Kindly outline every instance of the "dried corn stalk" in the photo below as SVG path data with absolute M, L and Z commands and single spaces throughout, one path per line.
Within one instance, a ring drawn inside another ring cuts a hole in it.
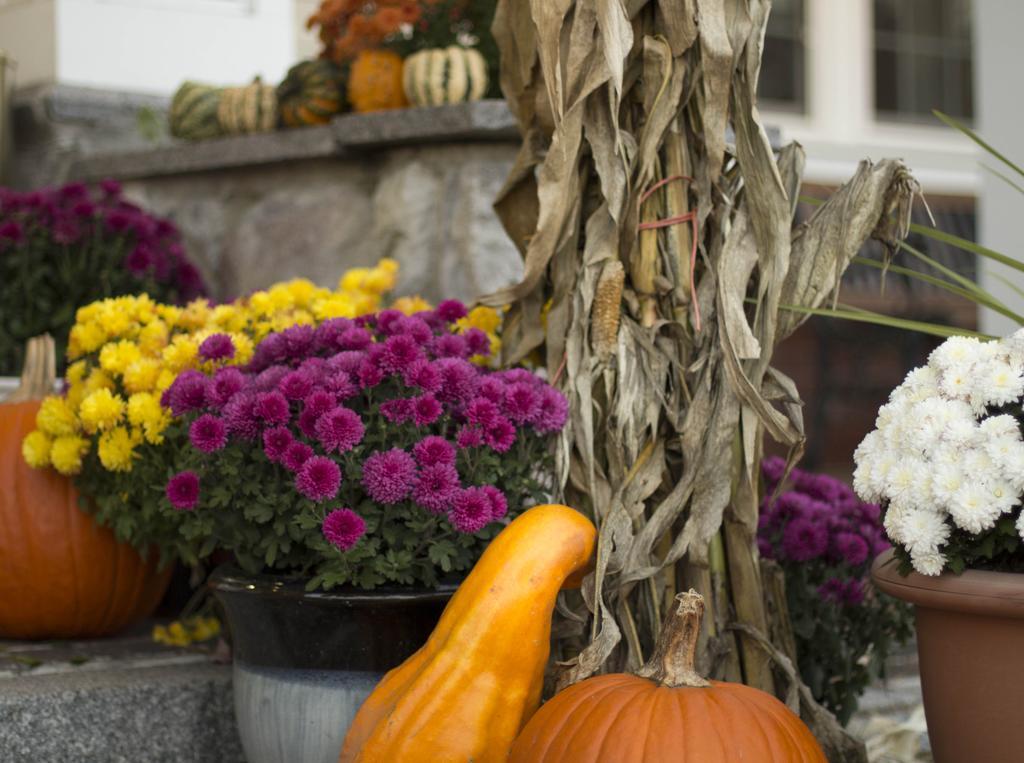
M 770 631 L 755 543 L 758 464 L 765 430 L 798 457 L 804 445 L 799 396 L 792 382 L 769 366 L 773 350 L 803 319 L 784 305 L 818 306 L 833 295 L 853 254 L 872 235 L 890 244 L 905 234 L 915 182 L 899 162 L 866 163 L 803 227 L 791 229 L 804 160 L 800 146 L 791 145 L 774 155 L 754 104 L 769 0 L 499 0 L 493 31 L 502 52 L 501 85 L 521 127 L 524 144 L 495 208 L 526 260 L 523 282 L 486 298 L 493 305 L 512 303 L 504 344 L 507 360 L 518 360 L 539 348 L 571 402 L 571 417 L 558 445 L 559 473 L 567 500 L 592 512 L 601 530 L 596 570 L 584 586 L 585 608 L 563 604 L 561 627 L 571 659 L 559 678 L 563 685 L 604 669 L 642 665 L 675 590 L 695 586 L 712 605 L 702 642 L 702 665 L 797 701 L 835 760 L 862 760 L 863 748 L 842 735 L 799 686 L 791 666 L 766 638 Z

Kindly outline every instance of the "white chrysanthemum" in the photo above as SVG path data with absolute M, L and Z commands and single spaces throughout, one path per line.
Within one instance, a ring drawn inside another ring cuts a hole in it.
M 1017 442 L 1004 448 L 1000 446 L 997 453 L 993 454 L 994 459 L 999 467 L 1003 478 L 1010 482 L 1018 492 L 1024 492 L 1024 443 Z
M 962 452 L 961 463 L 962 468 L 972 481 L 977 482 L 1000 478 L 1001 472 L 993 460 L 985 451 L 982 443 Z
M 891 503 L 886 510 L 883 521 L 883 527 L 888 538 L 895 543 L 902 545 L 905 541 L 903 520 L 907 513 L 912 510 L 906 506 L 898 503 Z
M 916 491 L 918 476 L 924 465 L 920 460 L 910 457 L 905 457 L 899 459 L 889 471 L 887 475 L 885 494 L 893 500 L 900 500 L 905 503 L 914 502 L 917 496 Z
M 941 391 L 947 398 L 968 401 L 974 386 L 969 364 L 968 365 L 952 366 L 944 370 L 940 384 Z
M 972 365 L 982 354 L 981 343 L 977 338 L 956 336 L 948 339 L 930 354 L 928 364 L 939 371 L 945 371 L 952 368 L 960 368 Z
M 985 483 L 993 506 L 993 510 L 998 509 L 1001 515 L 1010 511 L 1019 501 L 1020 493 L 1009 480 L 997 479 Z
M 865 456 L 858 460 L 853 479 L 853 489 L 863 501 L 870 503 L 877 503 L 883 498 L 883 494 L 873 479 L 874 474 L 875 458 L 871 456 Z
M 923 575 L 934 576 L 940 575 L 946 563 L 946 557 L 940 553 L 936 552 L 917 555 L 911 555 L 911 561 L 914 568 L 917 572 Z
M 959 464 L 952 460 L 939 463 L 933 462 L 932 492 L 936 501 L 942 505 L 948 507 L 954 496 L 963 486 L 965 482 L 965 476 Z
M 935 552 L 949 539 L 950 527 L 943 516 L 932 511 L 918 509 L 908 511 L 900 517 L 900 529 L 904 539 L 903 543 L 911 554 L 926 554 Z
M 912 399 L 920 401 L 939 396 L 939 374 L 932 368 L 928 366 L 922 366 L 911 371 L 907 376 L 901 386 L 911 393 Z
M 980 422 L 979 429 L 986 440 L 1007 438 L 1019 441 L 1021 440 L 1020 426 L 1017 420 L 1013 416 L 1006 414 L 999 414 L 1001 415 L 991 416 Z
M 975 368 L 975 386 L 983 399 L 985 405 L 1006 405 L 1020 398 L 1024 391 L 1024 377 L 1019 366 L 1015 367 L 1003 360 L 995 359 Z
M 978 533 L 992 528 L 999 516 L 1003 513 L 1002 508 L 993 501 L 992 494 L 985 480 L 972 480 L 961 487 L 953 496 L 948 505 L 950 515 L 954 522 L 959 528 L 971 533 Z
M 955 418 L 947 423 L 941 437 L 944 443 L 958 447 L 970 447 L 975 441 L 979 433 L 977 425 L 969 407 L 964 404 L 968 409 L 967 417 Z
M 1020 329 L 1011 335 L 1002 339 L 1000 343 L 1006 351 L 1008 362 L 1018 367 L 1024 365 L 1024 329 Z

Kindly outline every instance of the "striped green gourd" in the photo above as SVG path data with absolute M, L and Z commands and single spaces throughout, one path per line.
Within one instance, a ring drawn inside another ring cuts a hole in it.
M 200 140 L 219 136 L 224 133 L 218 120 L 218 110 L 221 98 L 221 88 L 190 81 L 186 81 L 181 85 L 172 98 L 168 118 L 171 135 L 187 140 Z
M 345 110 L 344 77 L 340 68 L 334 62 L 324 59 L 301 61 L 289 70 L 284 81 L 276 88 L 281 125 L 289 127 L 329 123 L 332 116 Z
M 238 134 L 271 131 L 277 126 L 277 102 L 276 87 L 269 85 L 264 85 L 258 77 L 250 84 L 245 86 L 226 88 L 222 92 L 217 114 L 221 128 L 225 134 Z
M 409 102 L 416 106 L 430 106 L 479 100 L 488 89 L 487 63 L 478 50 L 453 45 L 446 48 L 428 49 L 413 54 L 406 59 L 403 68 L 403 88 Z

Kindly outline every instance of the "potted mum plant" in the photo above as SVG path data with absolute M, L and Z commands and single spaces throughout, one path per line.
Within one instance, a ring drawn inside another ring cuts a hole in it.
M 182 304 L 206 293 L 200 273 L 187 257 L 178 230 L 172 222 L 149 214 L 122 197 L 120 184 L 109 179 L 92 188 L 76 181 L 59 188 L 20 192 L 0 187 L 0 374 L 9 375 L 21 368 L 23 344 L 31 337 L 50 332 L 56 341 L 58 362 L 63 362 L 64 350 L 77 308 L 106 297 L 147 292 L 155 301 Z
M 1020 499 L 1024 486 L 1024 441 L 1021 434 L 1024 417 L 1024 330 L 1004 340 L 984 342 L 972 337 L 951 337 L 932 353 L 926 366 L 912 370 L 880 410 L 874 431 L 867 435 L 856 451 L 855 489 L 864 500 L 883 502 L 885 531 L 895 547 L 876 559 L 872 578 L 882 590 L 915 605 L 918 646 L 929 735 L 937 760 L 1016 760 L 1024 738 L 1018 715 L 1024 700 L 1024 662 L 1019 645 L 1024 642 L 1024 524 Z
M 774 560 L 782 569 L 799 670 L 817 700 L 846 725 L 856 710 L 858 699 L 872 679 L 883 674 L 885 661 L 893 644 L 905 642 L 912 632 L 910 606 L 880 593 L 868 581 L 872 560 L 891 547 L 884 535 L 879 505 L 861 501 L 848 484 L 829 476 L 794 469 L 784 484 L 785 460 L 773 456 L 762 463 L 765 493 L 759 518 L 758 545 L 762 558 Z
M 85 528 L 30 548 L 46 549 L 50 560 L 43 565 L 54 570 L 72 568 L 75 559 L 95 558 L 95 575 L 77 575 L 80 588 L 91 582 L 100 590 L 78 594 L 81 601 L 104 601 L 116 572 L 99 574 L 110 565 L 139 584 L 120 586 L 127 592 L 142 588 L 143 574 L 130 572 L 136 567 L 166 584 L 170 561 L 177 559 L 196 565 L 204 548 L 217 543 L 200 537 L 183 538 L 179 531 L 181 514 L 167 507 L 163 488 L 177 452 L 188 447 L 188 435 L 159 403 L 162 394 L 184 370 L 228 368 L 249 362 L 256 340 L 279 328 L 344 315 L 354 316 L 378 308 L 382 294 L 392 287 L 396 265 L 384 260 L 378 267 L 350 270 L 334 292 L 301 280 L 280 284 L 233 303 L 214 306 L 200 299 L 183 308 L 157 302 L 147 296 L 107 298 L 79 309 L 69 335 L 68 365 L 63 392 L 35 403 L 4 407 L 4 411 L 22 411 L 12 430 L 26 465 L 39 470 L 32 492 L 41 496 L 72 480 L 79 496 L 68 485 L 63 492 L 72 499 L 53 506 L 43 500 L 33 506 L 32 521 L 52 530 L 56 517 L 70 512 L 71 519 L 59 521 L 59 527 Z M 5 585 L 22 592 L 34 591 L 46 579 L 32 565 L 21 536 L 0 537 L 0 564 Z M 28 595 L 0 597 L 4 633 L 26 633 L 37 603 Z M 13 473 L 0 486 L 4 493 L 0 514 L 22 510 L 18 483 L 29 479 Z M 58 631 L 67 637 L 109 632 L 126 623 L 109 617 L 102 628 L 90 626 L 80 632 Z M 127 565 L 132 545 L 147 556 L 147 564 Z M 8 528 L 25 525 L 14 513 L 6 521 Z M 49 626 L 37 630 L 43 636 L 59 632 Z M 96 606 L 97 618 L 114 606 Z M 107 551 L 87 551 L 104 541 Z M 224 336 L 229 337 L 230 353 L 223 352 Z M 55 362 L 49 365 L 50 390 Z M 158 560 L 164 572 L 155 573 Z
M 225 608 L 233 635 L 236 712 L 248 760 L 336 761 L 350 719 L 382 673 L 398 664 L 424 642 L 460 575 L 470 568 L 496 533 L 525 507 L 548 496 L 550 459 L 546 440 L 564 425 L 568 404 L 562 394 L 527 369 L 489 370 L 490 340 L 482 329 L 467 325 L 467 310 L 460 302 L 450 301 L 409 316 L 393 309 L 351 320 L 339 317 L 313 326 L 297 325 L 262 339 L 247 366 L 194 369 L 179 375 L 162 398 L 193 447 L 180 452 L 165 488 L 167 507 L 180 513 L 182 537 L 207 539 L 204 552 L 216 546 L 232 553 L 237 566 L 215 572 L 212 587 Z M 230 354 L 230 337 L 215 334 L 206 340 Z

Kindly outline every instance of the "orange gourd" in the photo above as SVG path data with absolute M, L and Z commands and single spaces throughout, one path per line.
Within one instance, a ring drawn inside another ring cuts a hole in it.
M 705 680 L 694 671 L 693 660 L 704 606 L 702 597 L 693 591 L 678 594 L 679 609 L 668 618 L 650 661 L 635 674 L 612 674 L 589 678 L 557 694 L 534 715 L 512 746 L 509 763 L 733 763 L 740 760 L 761 763 L 827 763 L 824 754 L 808 728 L 785 705 L 767 693 L 742 684 Z
M 347 98 L 355 112 L 367 112 L 400 108 L 408 105 L 403 86 L 403 60 L 399 55 L 391 51 L 381 50 L 364 50 L 357 55 L 350 68 L 347 86 Z
M 170 568 L 158 573 L 155 553 L 146 561 L 130 546 L 118 542 L 110 530 L 98 526 L 92 518 L 79 509 L 77 493 L 70 480 L 49 469 L 35 470 L 23 462 L 20 443 L 34 428 L 41 397 L 53 386 L 53 343 L 49 336 L 30 340 L 22 386 L 0 408 L 0 638 L 27 639 L 94 637 L 111 634 L 152 613 L 170 581 Z
M 436 763 L 440 761 L 505 761 L 512 741 L 538 705 L 549 651 L 551 618 L 558 591 L 588 566 L 597 533 L 591 522 L 575 510 L 559 505 L 544 505 L 525 511 L 495 538 L 451 600 L 426 644 L 404 663 L 387 674 L 359 710 L 345 740 L 339 761 L 369 763 Z

